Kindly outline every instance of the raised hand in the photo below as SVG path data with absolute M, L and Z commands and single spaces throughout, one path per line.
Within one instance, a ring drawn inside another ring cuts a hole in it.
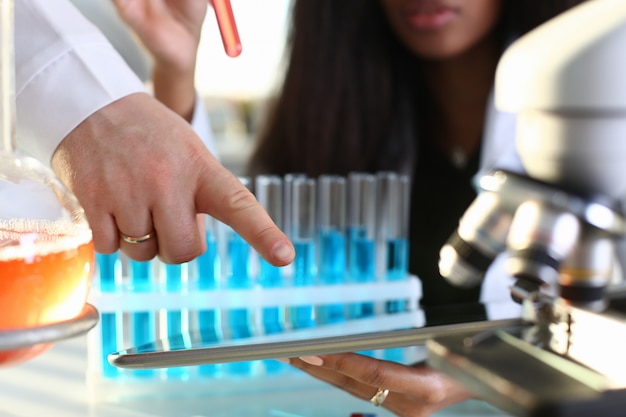
M 207 11 L 208 4 L 207 0 L 113 0 L 120 16 L 135 33 L 153 58 L 152 78 L 155 98 L 190 122 L 193 113 L 195 101 L 195 72 L 197 52 L 200 40 L 202 24 Z
M 157 65 L 179 71 L 191 69 L 195 65 L 195 58 L 200 38 L 202 24 L 206 14 L 209 3 L 205 0 L 113 0 L 120 16 L 136 34 L 153 56 Z

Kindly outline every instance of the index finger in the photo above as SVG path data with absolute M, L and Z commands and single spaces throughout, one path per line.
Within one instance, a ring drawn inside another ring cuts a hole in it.
M 214 159 L 215 164 L 206 171 L 200 181 L 196 204 L 198 211 L 208 214 L 231 227 L 245 240 L 266 260 L 271 264 L 277 266 L 283 266 L 291 263 L 295 255 L 295 251 L 291 242 L 272 220 L 269 215 L 243 183 Z

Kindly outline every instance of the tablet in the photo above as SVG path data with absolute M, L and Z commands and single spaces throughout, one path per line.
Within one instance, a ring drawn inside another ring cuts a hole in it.
M 354 352 L 424 345 L 427 340 L 436 337 L 460 334 L 472 334 L 492 331 L 503 328 L 515 328 L 525 324 L 520 318 L 508 318 L 497 320 L 483 320 L 458 323 L 431 325 L 425 322 L 423 311 L 410 313 L 390 315 L 392 322 L 385 323 L 376 318 L 347 321 L 337 325 L 329 325 L 302 331 L 293 331 L 275 335 L 259 336 L 244 339 L 216 342 L 201 331 L 193 331 L 109 354 L 108 359 L 111 364 L 119 368 L 141 369 L 164 368 L 295 357 L 348 352 Z

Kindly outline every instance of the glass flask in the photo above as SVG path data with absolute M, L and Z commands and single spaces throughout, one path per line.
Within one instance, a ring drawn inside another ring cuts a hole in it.
M 0 366 L 15 364 L 31 358 L 47 349 L 54 341 L 85 332 L 96 324 L 98 317 L 97 311 L 86 302 L 94 267 L 94 251 L 91 232 L 83 210 L 74 196 L 56 177 L 52 171 L 35 159 L 20 154 L 16 146 L 14 30 L 14 0 L 0 0 L 0 122 L 2 147 L 0 151 L 0 305 L 2 309 L 0 316 Z

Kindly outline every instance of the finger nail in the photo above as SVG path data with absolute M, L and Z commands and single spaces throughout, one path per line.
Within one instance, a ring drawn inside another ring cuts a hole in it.
M 314 366 L 319 366 L 323 365 L 323 360 L 321 357 L 317 356 L 302 356 L 304 357 L 299 357 L 299 359 L 306 363 L 307 363 Z
M 295 255 L 294 249 L 293 249 L 292 245 L 287 242 L 282 241 L 275 246 L 272 253 L 276 260 L 282 263 L 286 264 L 290 263 L 293 259 Z

